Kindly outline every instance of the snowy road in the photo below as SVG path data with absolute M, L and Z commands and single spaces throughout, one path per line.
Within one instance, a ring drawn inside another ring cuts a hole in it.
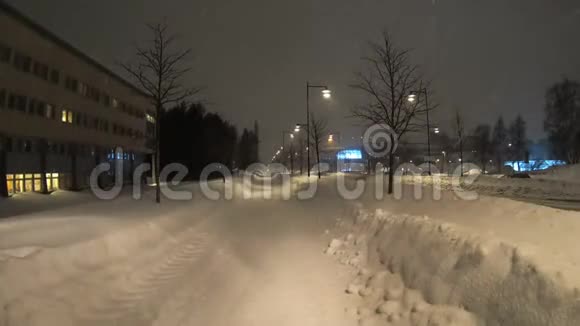
M 130 204 L 121 199 L 111 205 L 95 202 L 7 220 L 0 224 L 0 245 L 6 256 L 0 266 L 2 278 L 20 281 L 4 285 L 0 298 L 4 308 L 0 325 L 272 325 L 352 325 L 356 321 L 351 317 L 346 319 L 345 308 L 351 304 L 343 288 L 351 276 L 350 271 L 322 254 L 326 241 L 324 231 L 342 211 L 342 205 L 327 206 L 321 210 L 319 203 L 270 200 L 213 201 L 198 199 L 192 202 L 163 204 L 160 208 L 147 201 Z M 24 252 L 23 258 L 9 257 Z
M 446 325 L 485 325 L 480 323 L 466 323 L 464 318 L 478 317 L 492 325 L 513 315 L 514 325 L 577 325 L 575 295 L 572 289 L 580 287 L 580 255 L 576 249 L 580 223 L 577 213 L 557 210 L 501 198 L 483 196 L 475 201 L 458 200 L 452 192 L 443 192 L 441 200 L 432 199 L 433 193 L 425 187 L 422 199 L 413 199 L 411 186 L 405 186 L 405 198 L 374 200 L 374 182 L 369 178 L 367 191 L 355 201 L 337 197 L 336 177 L 330 176 L 322 180 L 315 198 L 307 200 L 281 200 L 277 188 L 271 200 L 259 199 L 265 187 L 252 185 L 255 197 L 244 199 L 240 196 L 248 190 L 242 186 L 232 201 L 210 201 L 194 191 L 194 201 L 166 201 L 161 205 L 155 205 L 149 192 L 141 202 L 125 196 L 112 202 L 101 202 L 83 195 L 61 208 L 44 206 L 37 214 L 23 214 L 18 202 L 18 216 L 0 220 L 0 326 L 135 325 L 239 325 L 243 326 L 300 325 L 356 325 L 359 319 L 374 322 L 367 325 L 385 325 L 390 318 L 400 319 L 400 325 L 430 325 L 437 321 Z M 347 254 L 324 255 L 323 251 L 336 236 L 341 239 Z M 343 222 L 367 216 L 374 217 L 355 229 L 341 226 Z M 503 289 L 506 281 L 511 285 L 506 293 L 496 297 L 488 289 L 493 285 Z M 349 236 L 350 232 L 372 239 L 367 243 Z M 354 284 L 361 289 L 348 296 L 344 291 Z M 384 276 L 395 281 L 377 285 Z M 352 207 L 362 207 L 373 214 L 361 213 Z M 377 228 L 388 220 L 391 228 Z M 353 187 L 356 179 L 349 179 L 348 189 Z M 561 322 L 548 323 L 556 315 Z M 506 307 L 499 312 L 488 307 Z M 465 280 L 464 275 L 472 275 L 477 278 Z M 527 308 L 538 312 L 529 315 Z M 548 283 L 551 291 L 543 290 Z M 518 297 L 523 300 L 511 305 Z M 467 284 L 466 289 L 455 284 Z M 354 260 L 361 262 L 349 267 Z

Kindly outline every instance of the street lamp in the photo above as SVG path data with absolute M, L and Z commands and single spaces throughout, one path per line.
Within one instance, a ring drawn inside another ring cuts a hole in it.
M 288 134 L 290 135 L 290 146 L 289 150 L 290 154 L 289 158 L 290 158 L 291 171 L 290 175 L 292 176 L 294 171 L 293 167 L 294 159 L 294 152 L 293 145 L 294 133 L 290 131 L 282 131 L 282 138 L 283 146 L 285 146 L 285 135 Z
M 307 129 L 307 142 L 310 143 L 310 104 L 309 106 L 310 90 L 311 88 L 322 89 L 323 98 L 327 99 L 331 99 L 331 92 L 326 85 L 311 85 L 308 81 L 306 84 L 306 107 Z M 307 163 L 308 177 L 310 177 L 310 150 L 308 150 L 307 155 Z
M 430 134 L 431 130 L 430 127 L 429 112 L 428 97 L 428 93 L 427 88 L 423 88 L 417 91 L 413 91 L 409 94 L 408 99 L 409 103 L 413 103 L 417 102 L 418 98 L 418 94 L 424 94 L 425 98 L 426 115 L 427 123 L 427 133 L 428 151 L 429 163 L 431 163 L 431 157 Z M 428 170 L 429 175 L 432 175 L 431 170 L 431 164 L 429 164 L 429 172 Z

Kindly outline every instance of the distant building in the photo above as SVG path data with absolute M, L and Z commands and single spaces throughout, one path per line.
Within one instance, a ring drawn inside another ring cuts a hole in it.
M 125 174 L 130 175 L 134 167 L 145 160 L 146 155 L 152 151 L 147 146 L 154 132 L 154 110 L 146 94 L 83 53 L 6 4 L 0 1 L 0 85 L 0 182 L 7 187 L 0 186 L 0 194 L 7 189 L 9 194 L 41 190 L 42 179 L 46 177 L 47 191 L 63 188 L 68 189 L 78 189 L 88 186 L 89 174 L 98 163 L 123 160 Z M 114 153 L 117 147 L 123 148 L 123 153 Z

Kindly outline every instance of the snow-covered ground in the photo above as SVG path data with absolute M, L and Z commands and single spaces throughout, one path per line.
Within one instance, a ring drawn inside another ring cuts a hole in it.
M 127 197 L 110 202 L 91 201 L 29 215 L 22 215 L 0 221 L 0 278 L 2 282 L 0 294 L 0 325 L 59 325 L 355 325 L 355 318 L 345 318 L 344 307 L 351 306 L 351 299 L 343 294 L 343 285 L 348 281 L 349 271 L 323 256 L 323 231 L 331 225 L 334 217 L 342 213 L 342 204 L 320 206 L 312 202 L 298 203 L 294 201 L 266 200 L 257 198 L 216 201 L 204 200 L 196 189 L 194 202 L 166 202 L 159 206 L 154 204 L 149 193 L 144 201 L 134 201 Z
M 345 200 L 338 195 L 335 176 L 327 176 L 319 183 L 317 196 L 307 200 L 283 200 L 280 185 L 275 185 L 272 200 L 260 198 L 269 187 L 236 183 L 235 199 L 230 201 L 204 199 L 194 183 L 186 186 L 193 189 L 194 201 L 168 201 L 156 206 L 148 192 L 142 201 L 135 201 L 126 195 L 112 202 L 105 202 L 80 194 L 59 208 L 38 204 L 42 211 L 0 220 L 0 325 L 358 325 L 577 325 L 580 320 L 580 254 L 579 250 L 580 213 L 549 208 L 497 197 L 482 196 L 472 201 L 459 200 L 453 192 L 443 191 L 440 199 L 433 199 L 433 188 L 424 187 L 422 199 L 413 199 L 411 186 L 405 186 L 401 199 L 375 199 L 373 178 L 367 178 L 367 189 L 359 199 Z M 316 180 L 298 177 L 293 180 L 297 189 L 303 189 Z M 347 177 L 347 186 L 351 188 L 363 177 Z M 12 199 L 0 204 L 10 208 Z M 220 181 L 212 187 L 224 187 Z
M 554 167 L 547 170 L 542 171 L 538 171 L 530 174 L 532 178 L 536 179 L 551 180 L 562 181 L 568 183 L 576 183 L 580 184 L 580 164 L 576 164 L 574 165 L 569 165 Z
M 522 179 L 518 178 L 511 178 L 501 175 L 481 175 L 463 178 L 461 182 L 461 189 L 476 192 L 482 195 L 504 197 L 556 208 L 580 211 L 580 183 L 575 181 L 575 179 L 566 179 L 558 175 L 558 179 L 554 178 L 545 178 L 539 175 L 534 175 L 533 178 Z M 454 178 L 444 175 L 440 175 L 436 177 L 420 176 L 405 176 L 401 177 L 401 182 L 405 184 L 420 184 L 431 187 L 435 184 L 442 189 L 452 191 L 454 188 L 453 182 Z

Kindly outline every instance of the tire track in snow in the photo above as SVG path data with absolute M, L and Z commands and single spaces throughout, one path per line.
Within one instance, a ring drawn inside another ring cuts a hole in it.
M 59 288 L 44 289 L 43 293 L 32 293 L 18 300 L 5 309 L 6 319 L 0 322 L 7 326 L 22 325 L 64 326 L 69 325 L 141 325 L 155 319 L 156 313 L 163 301 L 167 299 L 192 267 L 206 252 L 209 235 L 192 228 L 166 239 L 152 248 L 148 248 L 127 260 L 92 271 L 88 271 L 72 280 L 61 284 Z

